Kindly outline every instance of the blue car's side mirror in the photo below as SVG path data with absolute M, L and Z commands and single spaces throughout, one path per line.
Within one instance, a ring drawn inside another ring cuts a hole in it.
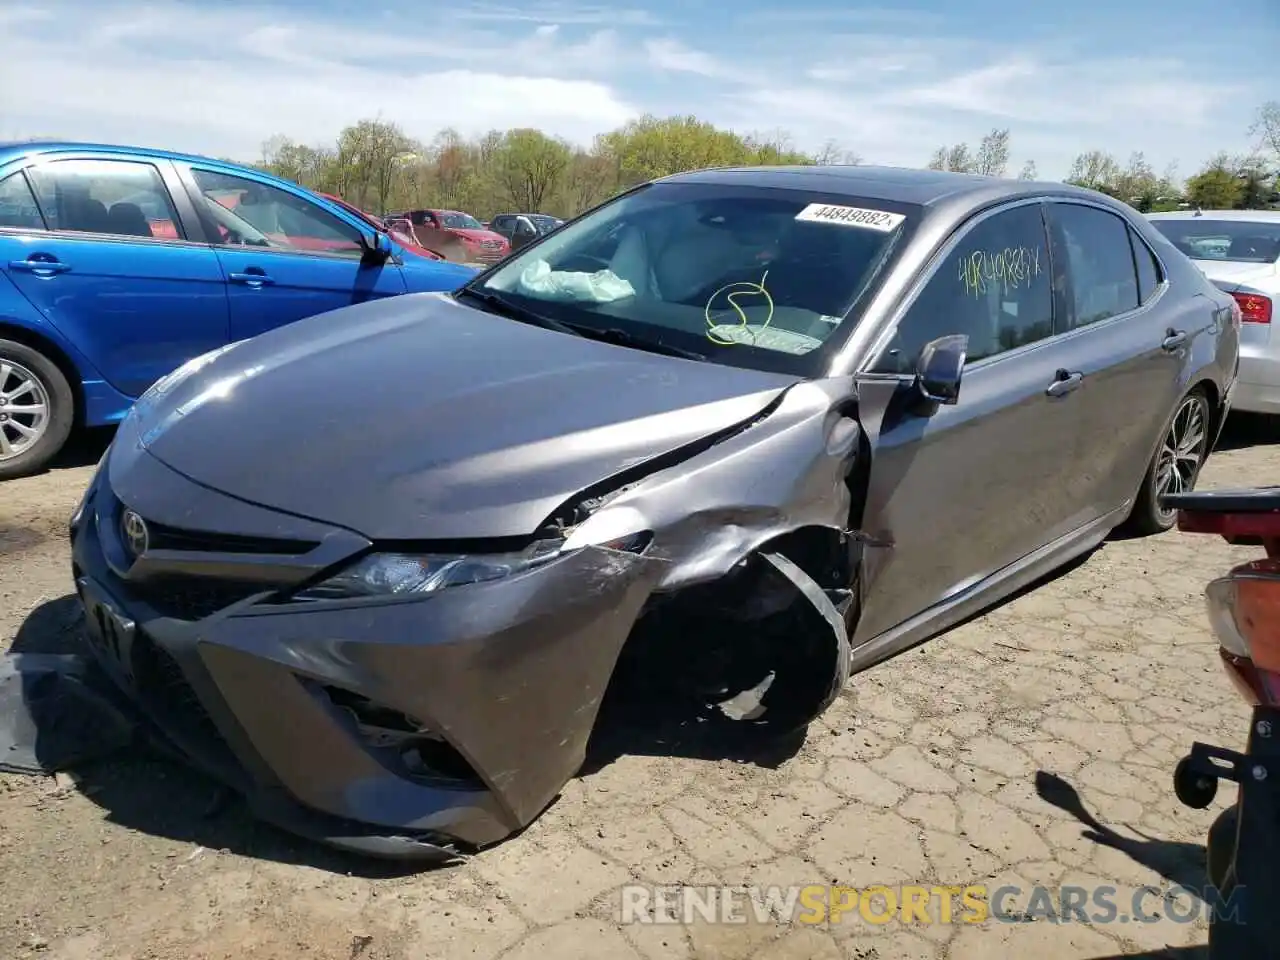
M 394 254 L 394 247 L 389 235 L 380 231 L 376 231 L 371 238 L 366 237 L 364 261 L 371 264 L 380 265 L 386 262 Z

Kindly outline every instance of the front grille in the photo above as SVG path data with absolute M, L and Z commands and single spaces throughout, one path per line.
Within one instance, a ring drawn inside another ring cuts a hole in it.
M 133 640 L 131 652 L 131 667 L 139 696 L 155 715 L 163 730 L 180 746 L 209 753 L 219 765 L 237 766 L 234 755 L 214 722 L 190 685 L 175 658 L 140 631 Z
M 151 549 L 158 549 L 193 552 L 214 552 L 260 554 L 299 555 L 306 553 L 318 546 L 317 542 L 187 530 L 148 521 Z
M 151 607 L 162 616 L 187 621 L 199 620 L 218 612 L 250 596 L 272 589 L 268 584 L 171 574 L 166 574 L 127 584 L 128 590 L 137 598 Z

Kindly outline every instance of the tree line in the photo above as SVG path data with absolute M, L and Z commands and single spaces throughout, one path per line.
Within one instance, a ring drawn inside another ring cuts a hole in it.
M 590 148 L 577 147 L 532 128 L 493 131 L 471 140 L 448 128 L 426 142 L 411 137 L 396 124 L 379 119 L 365 119 L 343 129 L 333 145 L 306 145 L 278 135 L 263 144 L 258 167 L 310 188 L 334 194 L 376 214 L 425 206 L 463 210 L 485 220 L 501 212 L 538 212 L 570 217 L 637 183 L 686 170 L 725 165 L 859 164 L 863 158 L 833 140 L 816 153 L 798 151 L 785 131 L 746 135 L 718 128 L 693 116 L 661 118 L 647 115 L 596 138 Z M 1066 182 L 1101 191 L 1147 212 L 1189 205 L 1210 209 L 1280 206 L 1280 100 L 1259 106 L 1249 132 L 1256 148 L 1244 155 L 1219 154 L 1208 159 L 1195 174 L 1182 181 L 1175 165 L 1157 173 L 1139 151 L 1123 162 L 1104 149 L 1086 150 L 1075 158 Z M 929 168 L 1009 177 L 1010 130 L 992 129 L 973 147 L 964 143 L 938 146 L 926 164 Z M 1021 179 L 1037 179 L 1036 163 L 1028 161 L 1017 174 Z

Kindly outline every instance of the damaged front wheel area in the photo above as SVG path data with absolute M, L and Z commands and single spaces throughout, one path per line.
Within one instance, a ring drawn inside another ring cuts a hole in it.
M 753 554 L 729 577 L 715 583 L 691 588 L 669 598 L 643 618 L 641 643 L 628 646 L 631 659 L 642 655 L 646 663 L 637 665 L 649 684 L 655 684 L 685 703 L 705 722 L 771 736 L 795 732 L 823 713 L 845 685 L 851 668 L 847 626 L 853 601 L 851 591 L 824 589 L 792 560 L 780 553 Z

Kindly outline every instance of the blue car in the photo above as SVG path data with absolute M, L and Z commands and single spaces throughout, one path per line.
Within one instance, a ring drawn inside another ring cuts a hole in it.
M 453 290 L 475 274 L 475 268 L 429 259 L 404 247 L 339 206 L 296 185 L 253 169 L 199 157 L 124 147 L 54 143 L 0 144 L 0 480 L 35 472 L 60 450 L 74 428 L 116 424 L 148 386 L 190 359 L 215 348 L 309 316 L 367 300 L 403 294 Z

